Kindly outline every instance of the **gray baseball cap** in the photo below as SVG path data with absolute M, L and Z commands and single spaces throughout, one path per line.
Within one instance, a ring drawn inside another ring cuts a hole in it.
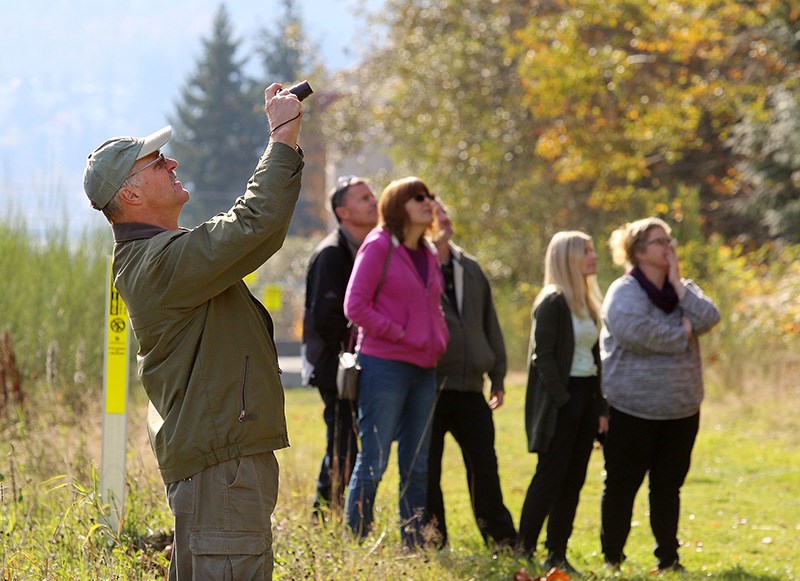
M 102 144 L 89 155 L 84 172 L 84 190 L 95 209 L 102 210 L 110 201 L 128 177 L 136 161 L 158 150 L 170 140 L 172 130 L 170 124 L 157 131 L 143 138 L 126 136 L 112 138 Z

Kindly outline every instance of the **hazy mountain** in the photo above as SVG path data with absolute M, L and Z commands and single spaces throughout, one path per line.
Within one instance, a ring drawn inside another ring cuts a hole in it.
M 112 135 L 145 134 L 164 125 L 182 86 L 202 51 L 200 39 L 208 36 L 220 0 L 174 0 L 168 3 L 150 4 L 123 0 L 108 3 L 97 0 L 30 0 L 24 3 L 2 2 L 0 19 L 4 24 L 0 39 L 0 49 L 4 55 L 0 63 L 0 211 L 24 216 L 32 231 L 44 230 L 48 224 L 63 224 L 66 219 L 74 231 L 104 223 L 90 208 L 82 190 L 82 171 L 88 152 Z M 320 48 L 323 62 L 333 71 L 357 62 L 356 39 L 364 35 L 363 9 L 379 9 L 383 0 L 298 0 L 309 39 Z M 226 3 L 236 35 L 242 39 L 245 52 L 257 30 L 272 25 L 283 4 L 280 0 L 230 0 Z

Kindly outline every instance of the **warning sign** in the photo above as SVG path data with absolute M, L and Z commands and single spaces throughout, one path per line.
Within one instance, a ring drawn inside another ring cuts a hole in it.
M 262 302 L 269 312 L 279 312 L 282 308 L 282 288 L 278 285 L 267 285 L 264 290 L 263 298 Z
M 123 300 L 114 286 L 110 267 L 107 293 L 108 299 L 106 313 L 105 378 L 105 413 L 122 414 L 126 413 L 128 365 L 128 346 L 129 342 L 128 313 Z

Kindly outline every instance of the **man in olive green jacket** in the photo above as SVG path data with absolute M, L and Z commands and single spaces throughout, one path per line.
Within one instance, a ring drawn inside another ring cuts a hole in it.
M 176 175 L 178 162 L 159 153 L 172 134 L 169 126 L 144 138 L 126 137 L 110 139 L 90 154 L 84 175 L 84 188 L 94 207 L 102 211 L 113 227 L 115 241 L 113 267 L 114 282 L 126 304 L 139 346 L 138 371 L 150 401 L 148 420 L 150 439 L 175 517 L 175 535 L 169 573 L 170 579 L 213 578 L 271 579 L 273 566 L 270 518 L 277 498 L 278 468 L 274 450 L 288 446 L 282 389 L 270 315 L 249 291 L 242 278 L 259 267 L 282 246 L 299 193 L 303 159 L 297 141 L 302 111 L 298 99 L 275 83 L 265 90 L 265 112 L 271 129 L 269 143 L 247 185 L 247 190 L 229 210 L 190 230 L 178 228 L 178 217 L 189 196 Z

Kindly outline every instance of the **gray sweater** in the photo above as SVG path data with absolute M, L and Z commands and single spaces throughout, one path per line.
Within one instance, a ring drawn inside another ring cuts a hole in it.
M 643 419 L 664 420 L 687 418 L 697 413 L 704 396 L 700 349 L 697 336 L 710 330 L 721 318 L 716 306 L 693 281 L 683 280 L 687 293 L 672 313 L 667 314 L 652 303 L 643 289 L 633 277 L 626 274 L 612 283 L 605 297 L 602 310 L 603 325 L 600 337 L 602 364 L 602 388 L 610 406 L 620 411 Z M 690 319 L 694 332 L 690 339 L 681 324 L 682 315 Z

